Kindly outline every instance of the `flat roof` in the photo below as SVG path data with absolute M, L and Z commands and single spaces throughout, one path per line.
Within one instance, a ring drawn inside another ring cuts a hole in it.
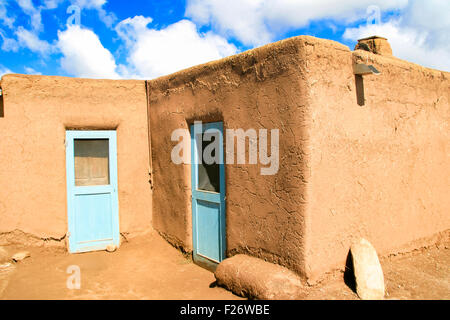
M 366 40 L 375 39 L 381 39 L 388 40 L 388 39 L 384 37 L 378 36 L 374 35 L 376 36 L 372 36 L 360 39 L 358 41 Z

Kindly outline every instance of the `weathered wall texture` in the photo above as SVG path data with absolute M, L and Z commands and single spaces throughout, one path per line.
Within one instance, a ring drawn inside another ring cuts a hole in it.
M 308 277 L 315 279 L 324 272 L 336 267 L 343 268 L 351 241 L 361 236 L 370 241 L 381 255 L 394 253 L 413 240 L 429 237 L 436 233 L 450 229 L 450 199 L 448 195 L 450 183 L 450 105 L 450 88 L 449 73 L 429 69 L 391 57 L 381 56 L 358 50 L 353 53 L 336 48 L 329 41 L 318 41 L 307 53 L 308 69 L 307 81 L 311 100 L 312 124 L 310 133 L 311 157 L 310 161 L 311 175 L 308 186 L 308 207 L 306 237 L 306 264 Z M 355 78 L 352 73 L 352 61 L 374 65 L 382 74 L 378 76 L 364 76 L 365 97 L 366 101 L 364 107 L 357 104 Z
M 151 230 L 151 193 L 148 181 L 149 153 L 148 144 L 147 103 L 144 81 L 120 81 L 73 79 L 69 78 L 15 75 L 8 75 L 3 77 L 1 84 L 4 96 L 4 117 L 0 119 L 0 193 L 0 235 L 17 230 L 41 238 L 64 239 L 67 229 L 65 133 L 66 129 L 117 129 L 118 149 L 118 185 L 120 225 L 120 232 L 133 234 Z
M 150 122 L 154 182 L 153 205 L 153 226 L 172 243 L 188 251 L 192 250 L 191 195 L 191 165 L 175 165 L 171 160 L 171 150 L 178 143 L 170 141 L 173 130 L 180 128 L 187 129 L 194 120 L 209 122 L 224 121 L 224 129 L 280 129 L 280 170 L 275 176 L 261 176 L 261 165 L 226 165 L 226 230 L 228 255 L 246 253 L 284 265 L 303 274 L 305 180 L 308 172 L 303 151 L 307 140 L 305 122 L 308 114 L 303 72 L 300 66 L 301 47 L 299 39 L 290 39 L 216 62 L 190 69 L 149 82 L 150 96 Z M 191 141 L 185 141 L 189 150 Z

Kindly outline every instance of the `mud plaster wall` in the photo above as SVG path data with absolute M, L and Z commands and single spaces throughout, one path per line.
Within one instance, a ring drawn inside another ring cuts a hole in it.
M 209 122 L 224 121 L 224 129 L 280 129 L 280 170 L 275 176 L 261 176 L 260 165 L 226 165 L 226 190 L 227 254 L 245 253 L 284 265 L 300 273 L 304 272 L 303 258 L 304 238 L 304 214 L 306 170 L 304 148 L 307 140 L 305 122 L 308 115 L 301 56 L 301 38 L 296 38 L 270 45 L 219 61 L 187 70 L 149 82 L 150 96 L 150 122 L 154 184 L 153 203 L 153 223 L 155 228 L 173 244 L 187 251 L 192 251 L 191 178 L 191 165 L 175 165 L 171 160 L 171 150 L 178 143 L 171 141 L 172 132 L 179 128 L 187 129 L 194 120 Z M 185 141 L 187 147 L 190 151 L 190 141 Z
M 352 239 L 362 236 L 370 240 L 381 255 L 398 252 L 408 242 L 427 237 L 450 228 L 450 198 L 448 194 L 450 183 L 450 133 L 449 129 L 450 117 L 449 97 L 450 93 L 449 73 L 428 69 L 391 57 L 384 57 L 358 50 L 353 53 L 334 47 L 328 42 L 321 40 L 307 50 L 308 70 L 308 87 L 310 91 L 312 119 L 311 134 L 311 175 L 308 187 L 309 205 L 307 218 L 306 265 L 308 278 L 314 279 L 336 267 L 343 268 Z M 352 73 L 352 59 L 359 62 L 372 64 L 381 72 L 381 76 L 364 76 L 366 105 L 359 106 L 356 99 L 355 78 Z
M 66 128 L 73 129 L 117 129 L 118 149 L 118 184 L 120 227 L 122 233 L 131 235 L 151 230 L 151 193 L 148 181 L 149 158 L 147 112 L 147 101 L 144 81 L 89 80 L 54 77 L 8 75 L 3 77 L 1 84 L 4 96 L 4 117 L 0 119 L 0 191 L 0 234 L 4 235 L 15 230 L 41 238 L 63 239 L 67 231 L 65 132 Z

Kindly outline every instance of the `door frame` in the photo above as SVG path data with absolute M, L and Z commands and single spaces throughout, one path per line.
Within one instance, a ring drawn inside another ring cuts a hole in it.
M 66 130 L 66 167 L 67 197 L 68 230 L 69 248 L 69 253 L 77 253 L 102 250 L 105 250 L 108 245 L 113 244 L 119 247 L 120 243 L 119 211 L 118 200 L 117 153 L 117 135 L 116 130 L 98 131 Z M 110 193 L 111 195 L 112 234 L 112 241 L 100 241 L 93 245 L 78 245 L 75 230 L 76 216 L 74 199 L 76 194 L 103 194 Z M 101 139 L 107 139 L 109 142 L 109 166 L 110 184 L 107 186 L 75 186 L 74 148 L 74 140 L 79 140 Z
M 224 137 L 223 122 L 216 122 L 212 123 L 202 123 L 200 132 L 199 128 L 200 126 L 196 124 L 191 125 L 191 191 L 192 209 L 191 207 L 192 219 L 193 261 L 210 270 L 215 270 L 218 264 L 226 258 L 226 189 L 224 155 Z M 198 183 L 198 170 L 197 166 L 198 160 L 198 150 L 196 140 L 196 134 L 202 133 L 210 129 L 215 129 L 219 131 L 221 135 L 221 138 L 219 142 L 220 156 L 220 193 L 206 192 L 197 191 Z M 213 203 L 220 203 L 220 224 L 219 229 L 220 261 L 214 261 L 213 259 L 205 257 L 199 254 L 198 249 L 198 242 L 197 238 L 198 234 L 197 225 L 197 200 Z

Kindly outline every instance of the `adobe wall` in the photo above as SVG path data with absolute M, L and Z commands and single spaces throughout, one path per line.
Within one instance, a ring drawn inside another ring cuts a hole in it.
M 173 244 L 187 251 L 192 251 L 191 165 L 175 165 L 171 160 L 171 150 L 178 142 L 171 142 L 172 131 L 180 128 L 187 129 L 194 120 L 209 122 L 224 121 L 224 129 L 280 129 L 280 169 L 276 175 L 263 177 L 260 173 L 261 165 L 226 164 L 226 217 L 227 255 L 245 253 L 286 266 L 300 273 L 304 273 L 303 251 L 304 247 L 304 223 L 306 176 L 309 172 L 305 165 L 306 133 L 307 101 L 301 57 L 301 38 L 295 38 L 273 44 L 222 60 L 193 68 L 149 82 L 151 143 L 152 147 L 152 164 L 154 189 L 153 198 L 153 227 Z M 187 147 L 190 151 L 190 141 L 185 141 Z
M 120 228 L 121 233 L 131 235 L 151 230 L 151 193 L 148 181 L 149 158 L 147 112 L 147 101 L 144 81 L 127 81 L 91 80 L 54 77 L 15 75 L 6 75 L 1 81 L 4 97 L 4 117 L 0 117 L 0 195 L 0 240 L 6 241 L 12 237 L 10 233 L 17 232 L 37 238 L 48 239 L 63 239 L 67 231 L 67 215 L 65 137 L 65 129 L 117 129 L 118 149 L 118 185 Z
M 308 277 L 313 280 L 319 278 L 321 274 L 334 268 L 343 268 L 351 242 L 358 237 L 365 237 L 374 245 L 381 256 L 400 251 L 412 241 L 430 237 L 437 233 L 450 229 L 450 198 L 448 194 L 450 183 L 450 132 L 449 128 L 450 114 L 449 100 L 450 88 L 449 73 L 429 69 L 391 57 L 381 56 L 358 50 L 353 53 L 338 49 L 329 41 L 317 40 L 307 53 L 309 75 L 307 81 L 311 100 L 312 124 L 310 133 L 311 141 L 311 175 L 308 187 L 308 208 L 306 234 L 306 264 Z M 364 76 L 365 106 L 358 105 L 352 65 L 353 60 L 374 65 L 382 74 L 378 76 L 372 75 Z

